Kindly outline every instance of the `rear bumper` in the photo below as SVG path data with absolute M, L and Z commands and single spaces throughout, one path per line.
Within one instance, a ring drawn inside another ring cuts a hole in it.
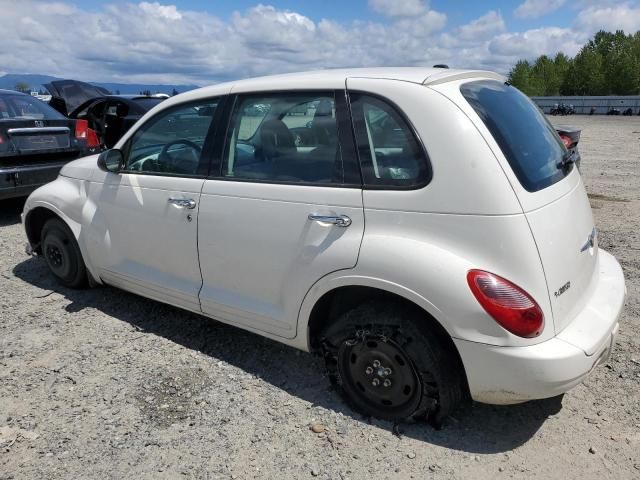
M 22 165 L 6 167 L 0 166 L 0 200 L 9 198 L 27 196 L 37 188 L 56 179 L 61 169 L 68 161 L 72 161 L 73 157 L 67 161 L 28 165 Z
M 494 404 L 510 404 L 560 395 L 578 384 L 599 364 L 607 359 L 615 342 L 619 327 L 618 321 L 624 302 L 626 291 L 623 274 L 618 262 L 608 253 L 600 251 L 600 273 L 598 284 L 586 306 L 571 324 L 557 336 L 547 341 L 527 347 L 501 347 L 454 339 L 465 368 L 472 397 L 476 401 Z

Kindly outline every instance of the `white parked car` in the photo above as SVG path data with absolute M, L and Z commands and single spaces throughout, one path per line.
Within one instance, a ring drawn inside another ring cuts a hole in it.
M 438 421 L 469 397 L 481 402 L 509 404 L 559 395 L 580 383 L 612 350 L 626 293 L 622 269 L 611 255 L 600 249 L 587 195 L 573 159 L 551 125 L 528 98 L 491 72 L 417 68 L 327 70 L 246 80 L 212 86 L 172 97 L 151 110 L 109 151 L 67 164 L 57 179 L 34 192 L 24 206 L 23 220 L 31 250 L 43 256 L 55 276 L 65 285 L 108 284 L 229 323 L 292 346 L 324 355 L 330 378 L 355 408 L 368 415 L 395 420 L 418 416 Z

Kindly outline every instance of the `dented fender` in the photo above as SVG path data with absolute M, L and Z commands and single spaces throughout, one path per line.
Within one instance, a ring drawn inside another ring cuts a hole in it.
M 91 209 L 91 204 L 88 198 L 88 189 L 90 184 L 89 180 L 82 180 L 66 177 L 61 175 L 56 180 L 37 189 L 30 195 L 25 203 L 21 217 L 28 240 L 29 217 L 38 209 L 46 209 L 58 217 L 67 224 L 77 241 L 86 266 L 91 276 L 99 283 L 100 282 L 87 251 L 83 226 L 87 211 Z M 38 247 L 37 243 L 29 241 L 26 250 L 27 254 L 32 254 Z

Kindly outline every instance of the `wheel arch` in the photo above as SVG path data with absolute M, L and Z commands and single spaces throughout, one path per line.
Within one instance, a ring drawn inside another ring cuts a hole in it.
M 442 312 L 430 301 L 412 290 L 397 284 L 383 280 L 370 277 L 344 276 L 321 282 L 313 287 L 306 296 L 300 311 L 299 322 L 299 336 L 306 340 L 307 350 L 312 351 L 317 350 L 319 343 L 319 335 L 334 322 L 336 321 L 340 314 L 364 302 L 383 299 L 387 301 L 397 303 L 419 311 L 425 319 L 425 324 L 446 337 L 453 347 L 452 335 L 447 326 L 442 320 Z
M 456 363 L 455 367 L 459 368 L 465 383 L 466 395 L 468 391 L 467 376 L 461 356 L 451 334 L 442 321 L 438 319 L 437 313 L 441 313 L 434 305 L 416 293 L 403 287 L 383 281 L 373 281 L 369 278 L 365 285 L 364 281 L 357 283 L 346 283 L 326 289 L 316 297 L 310 309 L 307 305 L 308 313 L 303 324 L 304 332 L 299 332 L 306 336 L 308 350 L 312 352 L 320 352 L 323 332 L 335 324 L 343 313 L 363 303 L 368 302 L 382 301 L 397 304 L 399 309 L 409 309 L 414 311 L 418 316 L 424 320 L 418 327 L 435 336 L 441 345 L 447 349 Z
M 52 218 L 58 218 L 64 222 L 68 226 L 75 236 L 76 240 L 79 240 L 79 234 L 80 226 L 53 206 L 48 204 L 37 204 L 29 209 L 24 218 L 24 226 L 26 235 L 29 242 L 35 252 L 41 253 L 40 249 L 41 233 L 45 223 Z

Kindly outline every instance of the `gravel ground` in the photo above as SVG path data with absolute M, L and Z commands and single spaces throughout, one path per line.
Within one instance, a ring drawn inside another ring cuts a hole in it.
M 400 438 L 392 433 L 390 423 L 365 420 L 345 406 L 329 387 L 318 359 L 261 337 L 109 287 L 80 292 L 61 288 L 50 278 L 43 261 L 23 254 L 24 236 L 19 220 L 21 201 L 0 202 L 0 478 L 190 478 L 207 480 L 217 478 L 329 478 L 333 479 L 412 478 L 640 478 L 640 143 L 640 117 L 578 117 L 552 118 L 583 127 L 582 168 L 601 235 L 600 244 L 619 259 L 625 272 L 629 294 L 616 347 L 609 361 L 565 397 L 504 408 L 476 404 L 452 418 L 440 432 L 422 424 L 403 426 Z M 317 434 L 309 428 L 316 421 L 322 424 Z

